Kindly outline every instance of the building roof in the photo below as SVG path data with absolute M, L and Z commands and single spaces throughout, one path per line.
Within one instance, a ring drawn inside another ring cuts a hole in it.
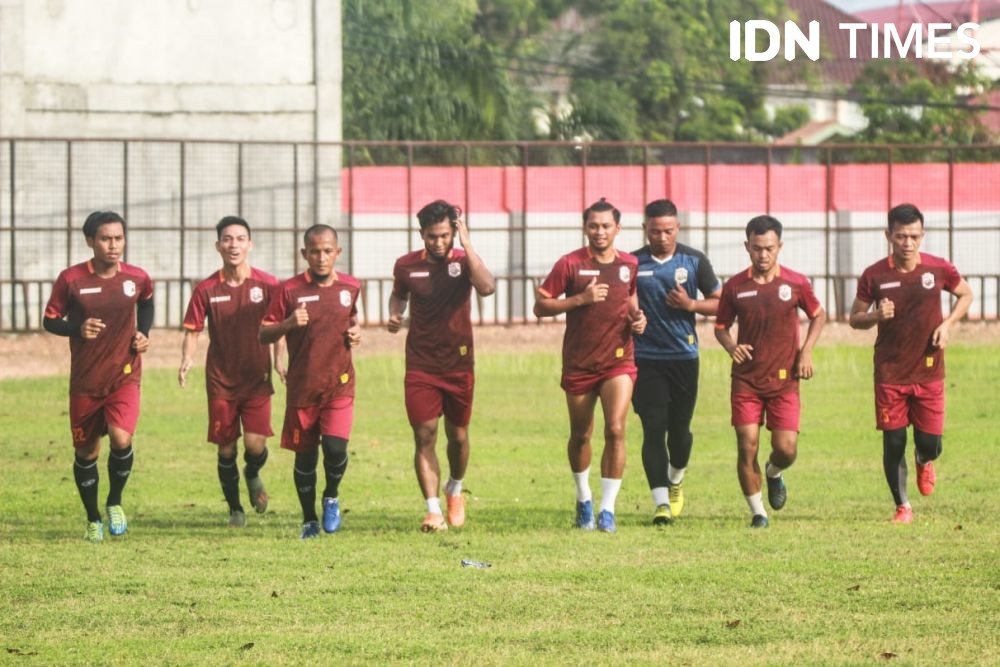
M 812 146 L 817 145 L 837 136 L 848 137 L 855 132 L 851 129 L 834 120 L 812 121 L 774 141 L 775 145 L 793 146 L 797 145 Z
M 946 1 L 922 0 L 904 0 L 894 5 L 859 11 L 854 14 L 865 23 L 894 24 L 898 33 L 905 36 L 912 24 L 949 23 L 956 29 L 962 24 L 971 21 L 972 0 L 950 0 Z M 988 20 L 1000 18 L 1000 0 L 978 0 L 978 20 L 980 24 Z

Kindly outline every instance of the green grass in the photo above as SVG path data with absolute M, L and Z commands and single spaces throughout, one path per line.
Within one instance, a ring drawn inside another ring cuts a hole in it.
M 882 477 L 880 438 L 873 428 L 870 348 L 820 347 L 816 353 L 817 378 L 804 385 L 799 462 L 786 474 L 790 500 L 767 531 L 752 531 L 735 475 L 735 444 L 728 418 L 728 363 L 718 351 L 705 352 L 685 515 L 673 528 L 655 530 L 639 453 L 641 434 L 634 416 L 629 421 L 629 462 L 618 507 L 619 533 L 613 536 L 572 530 L 573 487 L 565 457 L 566 417 L 556 354 L 480 355 L 468 488 L 468 527 L 433 536 L 417 531 L 424 509 L 412 470 L 412 447 L 402 403 L 402 360 L 393 356 L 358 359 L 359 392 L 351 463 L 341 489 L 346 515 L 342 533 L 306 543 L 297 540 L 300 518 L 291 479 L 291 455 L 273 445 L 264 475 L 272 498 L 270 511 L 239 532 L 225 528 L 226 512 L 215 475 L 214 448 L 203 442 L 206 418 L 200 375 L 182 392 L 171 370 L 146 373 L 135 468 L 124 497 L 131 533 L 96 547 L 83 542 L 84 519 L 72 478 L 64 377 L 0 382 L 0 661 L 12 664 L 94 663 L 217 664 L 322 664 L 366 662 L 572 664 L 863 664 L 891 660 L 901 664 L 985 664 L 999 661 L 1000 594 L 995 393 L 1000 361 L 995 348 L 955 346 L 948 352 L 948 419 L 937 493 L 924 499 L 910 486 L 917 520 L 908 527 L 889 524 L 892 503 Z M 490 561 L 490 570 L 461 568 L 462 558 Z M 283 393 L 279 391 L 274 422 L 279 426 Z M 102 454 L 102 497 L 107 485 Z

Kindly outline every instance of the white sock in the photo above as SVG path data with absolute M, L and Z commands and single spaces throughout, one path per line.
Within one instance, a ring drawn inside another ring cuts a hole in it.
M 602 496 L 600 506 L 600 511 L 608 511 L 613 514 L 615 510 L 615 506 L 616 498 L 622 483 L 621 479 L 602 478 L 601 481 Z
M 745 496 L 752 515 L 761 515 L 766 517 L 767 514 L 762 501 L 762 492 L 757 492 L 756 494 Z
M 592 497 L 591 491 L 589 485 L 589 467 L 580 472 L 574 472 L 572 473 L 576 486 L 576 493 L 577 501 L 580 502 L 590 501 Z
M 426 501 L 427 509 L 429 513 L 438 514 L 442 514 L 440 499 L 437 497 L 433 497 L 431 498 L 427 498 Z
M 671 485 L 675 485 L 679 484 L 683 481 L 686 470 L 686 468 L 674 468 L 672 465 L 668 464 L 668 479 Z
M 446 496 L 457 496 L 461 494 L 462 486 L 462 480 L 457 480 L 452 478 L 450 476 L 445 488 L 445 492 Z
M 651 493 L 654 506 L 669 505 L 669 492 L 668 487 L 656 487 L 651 489 Z
M 775 479 L 781 476 L 784 469 L 779 467 L 768 461 L 765 467 L 765 473 L 768 478 Z

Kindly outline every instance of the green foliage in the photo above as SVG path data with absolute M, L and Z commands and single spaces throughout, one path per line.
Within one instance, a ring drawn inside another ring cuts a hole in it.
M 641 430 L 633 414 L 628 423 L 629 460 L 618 504 L 619 532 L 614 536 L 572 530 L 573 488 L 565 458 L 566 406 L 558 384 L 559 352 L 500 354 L 477 348 L 477 392 L 467 490 L 469 521 L 464 529 L 426 536 L 417 530 L 424 511 L 412 470 L 412 438 L 402 402 L 402 356 L 359 357 L 357 415 L 341 497 L 346 512 L 343 532 L 304 544 L 296 538 L 300 519 L 291 476 L 293 456 L 271 440 L 271 458 L 263 471 L 272 507 L 242 530 L 229 530 L 215 471 L 215 448 L 205 444 L 205 407 L 198 368 L 184 391 L 176 386 L 175 371 L 146 369 L 134 472 L 124 497 L 131 533 L 96 547 L 82 542 L 84 520 L 72 479 L 64 377 L 0 382 L 0 461 L 4 482 L 0 530 L 0 634 L 9 664 L 472 664 L 872 664 L 893 653 L 904 664 L 989 664 L 995 662 L 998 599 L 995 460 L 998 444 L 993 397 L 1000 359 L 994 347 L 948 347 L 948 423 L 937 491 L 928 499 L 911 492 L 917 520 L 908 527 L 888 523 L 893 506 L 882 476 L 880 438 L 872 426 L 870 347 L 823 347 L 815 352 L 816 378 L 804 384 L 800 458 L 786 474 L 790 500 L 765 532 L 751 532 L 733 467 L 736 447 L 728 417 L 729 361 L 720 350 L 704 350 L 685 514 L 667 531 L 648 526 L 651 506 L 640 462 Z M 461 568 L 463 557 L 492 562 L 490 570 Z M 280 426 L 284 392 L 278 389 L 273 420 Z M 102 492 L 107 488 L 106 451 L 101 458 Z M 597 489 L 597 445 L 591 483 Z

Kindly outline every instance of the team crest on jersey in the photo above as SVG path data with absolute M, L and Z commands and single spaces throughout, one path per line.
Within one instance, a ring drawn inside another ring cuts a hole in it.
M 136 294 L 136 285 L 134 281 L 130 280 L 123 281 L 123 291 L 126 296 L 131 297 Z
M 619 270 L 619 275 L 621 282 L 628 283 L 631 279 L 631 272 L 629 266 L 621 266 Z
M 783 301 L 789 301 L 792 296 L 792 290 L 789 284 L 783 284 L 779 286 L 778 294 L 779 298 Z
M 351 305 L 351 295 L 349 290 L 344 289 L 340 291 L 340 301 L 343 307 L 348 307 Z
M 263 301 L 264 296 L 262 288 L 255 286 L 250 289 L 249 296 L 251 302 L 255 303 L 259 303 Z
M 448 273 L 450 277 L 457 277 L 461 275 L 461 264 L 458 262 L 452 262 L 448 264 Z
M 925 272 L 927 273 L 922 274 L 921 279 L 922 286 L 926 289 L 932 289 L 935 285 L 935 279 L 934 274 L 930 272 Z
M 675 284 L 680 285 L 685 284 L 688 278 L 688 272 L 686 268 L 682 267 L 678 267 L 674 273 L 674 278 Z

